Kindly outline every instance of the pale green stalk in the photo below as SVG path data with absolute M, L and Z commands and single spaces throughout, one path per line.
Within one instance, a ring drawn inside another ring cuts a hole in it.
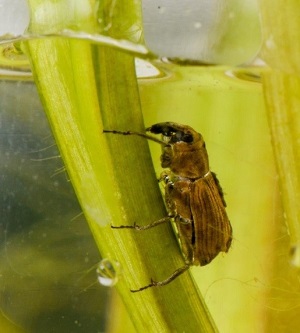
M 262 56 L 271 70 L 263 73 L 263 85 L 272 138 L 273 146 L 278 170 L 286 221 L 291 239 L 291 247 L 297 246 L 295 252 L 298 256 L 300 249 L 300 134 L 300 67 L 299 63 L 300 55 L 300 19 L 299 14 L 300 6 L 299 2 L 295 0 L 287 2 L 282 0 L 275 2 L 267 0 L 261 1 L 263 36 L 264 36 L 263 45 Z M 300 268 L 300 262 L 296 263 Z

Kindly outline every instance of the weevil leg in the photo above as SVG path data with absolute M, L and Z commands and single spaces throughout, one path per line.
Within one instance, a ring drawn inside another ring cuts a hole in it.
M 192 263 L 187 262 L 184 266 L 179 268 L 173 272 L 173 274 L 166 279 L 162 281 L 154 281 L 152 278 L 150 284 L 135 290 L 133 289 L 129 290 L 132 292 L 139 292 L 152 287 L 160 287 L 168 284 L 189 269 L 192 264 Z
M 191 225 L 193 222 L 193 220 L 188 218 L 185 218 L 180 215 L 176 215 L 174 218 L 175 223 L 177 224 L 178 222 L 178 224 Z
M 174 216 L 168 216 L 166 217 L 165 217 L 149 224 L 144 226 L 140 226 L 135 223 L 132 225 L 110 226 L 112 227 L 110 228 L 117 229 L 124 229 L 122 228 L 134 229 L 140 231 L 149 229 L 155 227 L 159 225 L 170 221 L 173 217 Z

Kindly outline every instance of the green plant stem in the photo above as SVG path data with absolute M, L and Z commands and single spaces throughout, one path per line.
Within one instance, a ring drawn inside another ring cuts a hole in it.
M 289 230 L 292 246 L 296 245 L 300 246 L 300 212 L 299 208 L 300 194 L 300 165 L 299 161 L 300 157 L 299 143 L 299 137 L 300 119 L 295 110 L 299 109 L 300 105 L 298 96 L 300 89 L 300 82 L 299 77 L 274 71 L 270 74 L 265 74 L 263 79 L 266 104 L 269 105 L 267 109 L 272 138 L 273 145 L 281 187 L 283 204 L 286 215 L 286 220 Z
M 263 74 L 263 85 L 274 150 L 278 171 L 282 193 L 282 198 L 286 215 L 286 220 L 289 230 L 292 246 L 300 246 L 300 208 L 299 204 L 300 194 L 300 116 L 299 112 L 300 104 L 299 92 L 300 90 L 300 70 L 299 66 L 300 46 L 299 40 L 300 30 L 300 21 L 298 13 L 300 8 L 298 1 L 290 1 L 288 5 L 283 1 L 273 2 L 266 0 L 261 2 L 263 35 L 264 36 L 262 54 L 263 58 L 270 67 L 270 71 Z
M 112 230 L 109 225 L 127 225 L 137 221 L 141 224 L 145 224 L 165 216 L 166 213 L 152 165 L 147 141 L 140 138 L 106 135 L 102 135 L 103 128 L 142 131 L 144 127 L 140 105 L 133 56 L 102 46 L 91 46 L 88 42 L 62 39 L 47 39 L 26 42 L 25 48 L 30 58 L 37 86 L 58 146 L 80 203 L 100 251 L 101 255 L 121 264 L 122 273 L 116 286 L 126 306 L 137 331 L 158 332 L 184 331 L 193 332 L 215 332 L 216 328 L 189 274 L 185 274 L 164 288 L 154 288 L 135 294 L 130 293 L 129 288 L 138 288 L 149 283 L 151 277 L 158 280 L 165 278 L 184 263 L 175 237 L 170 225 L 165 225 L 143 233 L 130 230 Z M 40 25 L 36 22 L 31 22 L 31 31 L 40 30 Z M 32 13 L 38 1 L 31 0 L 30 4 Z M 55 14 L 51 19 L 55 21 Z

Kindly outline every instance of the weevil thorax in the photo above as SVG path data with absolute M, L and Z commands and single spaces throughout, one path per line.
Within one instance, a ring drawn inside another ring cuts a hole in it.
M 169 168 L 174 174 L 184 178 L 196 179 L 202 177 L 208 173 L 209 169 L 209 162 L 204 140 L 201 134 L 194 131 L 191 127 L 171 122 L 166 122 L 153 125 L 148 130 L 156 134 L 161 133 L 163 142 L 166 144 L 162 145 L 161 166 L 164 168 Z

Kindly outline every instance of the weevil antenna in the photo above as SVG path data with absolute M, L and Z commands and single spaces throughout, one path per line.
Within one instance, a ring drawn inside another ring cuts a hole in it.
M 165 146 L 166 144 L 164 141 L 154 137 L 145 133 L 138 132 L 132 131 L 127 131 L 109 130 L 103 130 L 103 133 L 109 133 L 123 135 L 134 135 L 142 137 L 146 139 L 160 144 Z

